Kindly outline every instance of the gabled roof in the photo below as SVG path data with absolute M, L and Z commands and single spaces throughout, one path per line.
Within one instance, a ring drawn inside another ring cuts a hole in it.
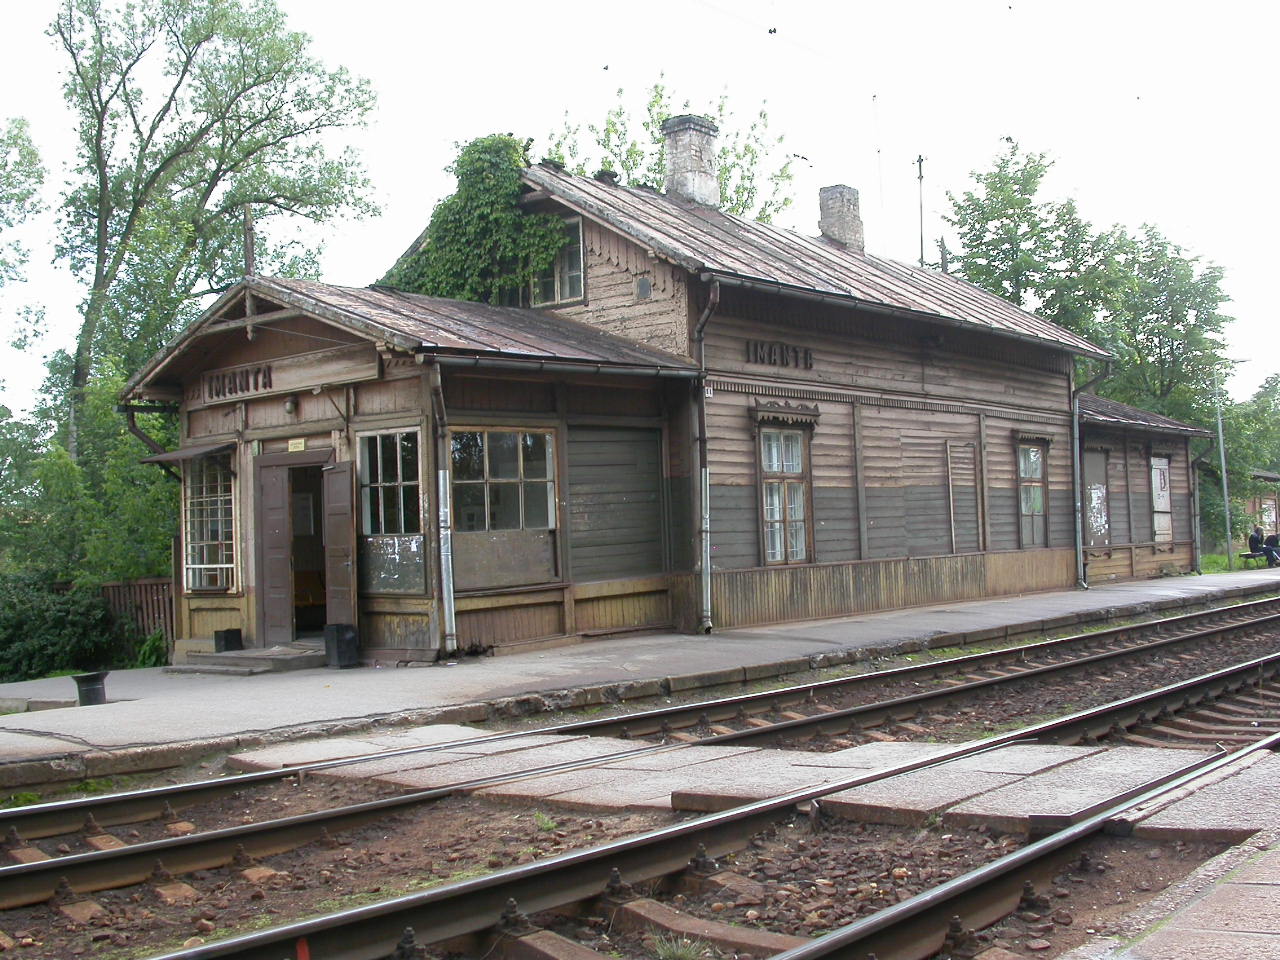
M 1091 394 L 1081 393 L 1079 397 L 1080 418 L 1083 422 L 1135 429 L 1151 432 L 1178 434 L 1190 436 L 1211 436 L 1211 432 L 1158 414 Z
M 223 315 L 247 294 L 280 308 L 291 309 L 348 330 L 362 338 L 406 351 L 456 359 L 495 360 L 525 364 L 551 363 L 570 364 L 602 372 L 642 369 L 655 375 L 694 376 L 698 370 L 688 359 L 608 333 L 585 323 L 542 311 L 435 298 L 378 287 L 354 288 L 296 279 L 247 277 L 226 293 L 198 319 L 129 380 L 122 395 L 126 398 L 139 393 L 160 376 L 167 364 L 201 336 L 244 325 L 244 319 L 228 322 Z
M 1076 354 L 1104 358 L 1107 352 L 1071 332 L 956 277 L 849 250 L 835 244 L 664 195 L 650 189 L 626 187 L 570 174 L 550 164 L 540 164 L 525 170 L 524 179 L 529 186 L 543 190 L 568 207 L 623 234 L 655 254 L 707 279 L 722 278 L 770 287 L 783 294 L 804 295 L 897 312 L 1041 343 Z

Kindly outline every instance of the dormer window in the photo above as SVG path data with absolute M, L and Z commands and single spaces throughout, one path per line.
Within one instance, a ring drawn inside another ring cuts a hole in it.
M 535 307 L 583 300 L 584 295 L 584 281 L 581 219 L 576 217 L 565 221 L 567 241 L 565 245 L 557 254 L 550 268 L 533 279 L 531 289 L 531 302 Z

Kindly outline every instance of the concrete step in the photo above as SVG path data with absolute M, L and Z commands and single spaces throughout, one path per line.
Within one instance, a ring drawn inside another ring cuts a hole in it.
M 270 668 L 265 666 L 257 667 L 231 666 L 216 664 L 192 664 L 169 665 L 163 668 L 163 672 L 167 674 L 191 674 L 241 676 L 250 676 L 270 672 Z
M 325 652 L 308 646 L 275 646 L 267 648 L 257 648 L 217 653 L 188 653 L 186 666 L 244 668 L 256 672 L 274 671 L 278 672 L 316 668 L 326 666 Z

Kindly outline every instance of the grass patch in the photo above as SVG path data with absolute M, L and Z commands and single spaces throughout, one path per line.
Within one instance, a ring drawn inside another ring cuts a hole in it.
M 706 942 L 699 939 L 683 937 L 673 934 L 659 934 L 654 938 L 652 949 L 657 960 L 698 960 L 717 954 Z

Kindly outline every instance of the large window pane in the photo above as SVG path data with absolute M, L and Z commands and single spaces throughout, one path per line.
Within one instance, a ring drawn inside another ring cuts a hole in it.
M 783 558 L 783 549 L 782 545 L 783 535 L 783 523 L 766 523 L 765 531 L 766 561 L 772 563 L 781 562 Z
M 400 435 L 400 478 L 402 482 L 416 482 L 418 478 L 418 446 L 416 433 L 406 433 Z
M 1028 479 L 1039 479 L 1043 477 L 1043 449 L 1037 445 L 1021 445 L 1019 449 L 1019 469 L 1020 477 Z
M 1044 495 L 1043 488 L 1038 485 L 1022 485 L 1021 490 L 1021 509 L 1024 514 L 1032 515 L 1044 513 Z
M 807 547 L 805 533 L 805 523 L 801 522 L 791 522 L 787 523 L 788 541 L 788 560 L 793 562 L 802 560 L 806 557 Z
M 798 473 L 803 469 L 802 458 L 802 437 L 797 431 L 789 431 L 782 434 L 783 445 L 782 471 L 788 473 Z
M 520 490 L 520 483 L 490 483 L 489 488 L 489 529 L 494 530 L 519 529 L 521 525 Z
M 767 473 L 782 472 L 782 461 L 781 438 L 779 431 L 766 430 L 761 433 L 763 470 Z
M 549 477 L 549 462 L 550 436 L 544 434 L 526 433 L 521 435 L 522 456 L 523 464 L 523 475 L 525 479 L 545 479 Z
M 400 479 L 398 471 L 398 446 L 399 434 L 385 434 L 380 436 L 380 456 L 382 476 L 380 482 L 387 483 L 394 483 Z
M 549 519 L 551 512 L 549 501 L 550 483 L 544 481 L 524 482 L 524 528 L 529 529 L 545 529 L 551 526 Z
M 786 486 L 787 504 L 787 514 L 789 520 L 803 520 L 805 516 L 805 484 L 798 482 L 788 482 Z
M 493 480 L 504 480 L 519 479 L 519 435 L 515 433 L 492 432 L 487 435 L 488 459 L 488 479 Z
M 452 436 L 452 476 L 455 481 L 479 481 L 484 479 L 484 463 L 483 432 L 455 432 Z
M 782 487 L 781 482 L 766 482 L 764 486 L 764 518 L 767 523 L 779 521 L 783 518 Z
M 482 484 L 454 484 L 453 491 L 454 528 L 461 531 L 484 531 L 487 527 L 487 513 L 485 499 L 486 486 Z
M 401 487 L 402 499 L 403 533 L 421 533 L 419 489 L 418 484 L 406 484 Z

